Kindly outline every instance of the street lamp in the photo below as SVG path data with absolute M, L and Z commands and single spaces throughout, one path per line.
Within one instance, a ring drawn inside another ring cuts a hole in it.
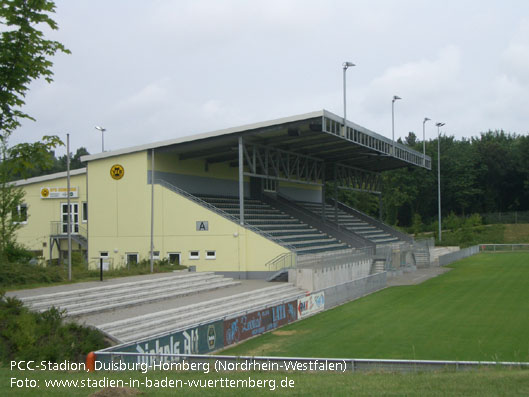
M 446 124 L 441 122 L 437 122 L 436 125 L 438 129 L 438 225 L 439 241 L 441 242 L 442 237 L 441 232 L 441 200 L 440 179 L 440 127 L 444 126 Z
M 395 155 L 395 149 L 394 124 L 394 104 L 396 100 L 398 100 L 402 99 L 402 98 L 396 95 L 394 95 L 392 101 L 392 131 L 393 149 L 393 155 Z
M 343 115 L 344 114 L 343 118 L 344 130 L 346 127 L 346 78 L 346 71 L 348 67 L 352 67 L 357 66 L 353 63 L 348 61 L 343 63 L 343 93 L 344 111 Z
M 426 122 L 432 120 L 427 117 L 425 117 L 423 121 L 423 167 L 425 167 L 425 132 L 425 124 Z
M 99 130 L 100 132 L 101 130 L 102 138 L 102 152 L 104 152 L 104 133 L 106 130 L 106 129 L 100 126 L 95 126 L 95 129 Z

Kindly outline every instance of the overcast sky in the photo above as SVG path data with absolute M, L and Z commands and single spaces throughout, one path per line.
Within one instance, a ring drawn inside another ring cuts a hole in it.
M 347 71 L 347 119 L 391 138 L 391 101 L 393 94 L 403 97 L 395 105 L 395 136 L 402 137 L 412 130 L 422 138 L 422 120 L 427 116 L 434 121 L 427 124 L 426 138 L 433 138 L 437 133 L 433 122 L 446 121 L 445 133 L 459 138 L 475 136 L 492 128 L 523 134 L 529 133 L 529 0 L 397 0 L 393 1 L 231 0 L 57 0 L 56 20 L 60 30 L 46 35 L 65 44 L 73 53 L 54 57 L 54 81 L 51 85 L 41 81 L 34 83 L 26 100 L 25 111 L 36 118 L 36 122 L 27 121 L 13 136 L 12 143 L 36 140 L 44 134 L 70 135 L 72 148 L 84 146 L 92 153 L 101 152 L 101 135 L 93 126 L 105 126 L 105 149 L 110 150 L 324 109 L 343 115 L 342 62 L 351 61 L 358 65 Z

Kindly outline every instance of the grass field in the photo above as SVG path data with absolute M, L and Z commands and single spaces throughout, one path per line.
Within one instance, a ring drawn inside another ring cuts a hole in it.
M 135 390 L 147 396 L 168 396 L 183 393 L 187 396 L 213 395 L 218 396 L 276 395 L 331 396 L 452 396 L 514 396 L 529 395 L 529 370 L 501 370 L 495 369 L 456 373 L 450 372 L 394 374 L 390 373 L 347 373 L 343 374 L 321 373 L 295 373 L 277 372 L 273 373 L 251 372 L 196 374 L 176 372 L 149 372 L 144 375 L 139 372 L 128 372 L 116 373 L 100 372 L 93 374 L 74 372 L 48 372 L 38 371 L 30 373 L 0 368 L 0 393 L 4 396 L 88 396 L 99 391 L 98 396 L 128 396 L 136 395 Z M 186 386 L 182 389 L 163 387 L 145 387 L 147 377 L 152 382 L 166 378 L 174 380 L 218 380 L 225 378 L 232 380 L 244 380 L 250 377 L 255 380 L 263 380 L 275 382 L 273 391 L 270 383 L 260 389 L 244 387 L 232 388 L 197 388 Z M 119 394 L 117 390 L 108 389 L 101 392 L 102 387 L 45 387 L 45 381 L 53 379 L 59 380 L 78 381 L 89 378 L 93 381 L 101 381 L 104 377 L 125 382 L 135 379 L 144 384 Z M 12 377 L 19 379 L 29 378 L 37 382 L 38 388 L 14 388 L 10 386 Z M 293 382 L 293 387 L 281 388 L 281 381 L 287 378 Z
M 465 259 L 452 266 L 453 270 L 419 285 L 392 287 L 256 338 L 226 350 L 222 353 L 237 355 L 261 355 L 306 357 L 392 358 L 449 360 L 514 361 L 529 361 L 529 253 L 503 253 L 499 254 L 482 254 Z

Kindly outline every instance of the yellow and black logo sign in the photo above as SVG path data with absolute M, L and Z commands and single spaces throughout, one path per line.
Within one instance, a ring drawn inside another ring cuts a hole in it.
M 116 164 L 111 167 L 110 172 L 111 177 L 116 180 L 120 180 L 124 175 L 124 170 L 123 166 L 119 165 L 120 164 Z
M 42 188 L 41 191 L 41 197 L 44 198 L 48 198 L 50 194 L 50 192 L 48 188 Z

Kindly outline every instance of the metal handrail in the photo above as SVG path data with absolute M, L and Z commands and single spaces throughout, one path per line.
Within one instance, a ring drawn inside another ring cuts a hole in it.
M 268 267 L 270 271 L 275 271 L 283 269 L 287 267 L 291 268 L 297 267 L 297 256 L 295 252 L 290 252 L 286 253 L 283 253 L 277 256 L 266 263 L 264 267 Z M 278 266 L 279 262 L 283 265 Z M 287 266 L 287 262 L 289 265 Z
M 229 220 L 238 224 L 246 229 L 250 230 L 278 244 L 291 251 L 296 251 L 295 247 L 281 240 L 276 238 L 268 233 L 259 229 L 252 225 L 247 224 L 241 225 L 238 218 L 203 200 L 182 189 L 177 187 L 162 179 L 154 179 L 154 182 L 196 203 Z
M 266 195 L 262 196 L 264 201 L 273 206 L 277 206 L 279 210 L 289 213 L 302 221 L 311 225 L 331 236 L 355 248 L 373 247 L 376 245 L 369 240 L 345 228 L 338 224 L 327 219 L 323 220 L 313 212 L 292 201 L 287 197 L 277 192 L 276 199 Z M 287 207 L 284 209 L 280 208 L 282 207 Z
M 62 232 L 62 227 L 64 223 L 65 222 L 55 221 L 51 221 L 50 224 L 51 228 L 50 233 L 51 236 L 66 236 L 67 234 L 66 232 Z M 80 236 L 86 238 L 87 238 L 87 229 L 82 226 L 81 224 L 77 224 L 78 226 L 78 232 L 74 232 L 74 226 L 73 228 L 74 223 L 72 221 L 71 234 L 73 235 Z

